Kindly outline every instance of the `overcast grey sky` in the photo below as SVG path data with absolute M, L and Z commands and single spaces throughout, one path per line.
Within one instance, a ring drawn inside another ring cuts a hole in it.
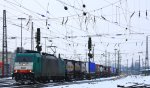
M 18 37 L 14 40 L 12 39 L 8 39 L 8 50 L 13 52 L 15 48 L 20 46 L 20 23 L 21 21 L 17 19 L 21 17 L 27 18 L 23 22 L 23 46 L 26 50 L 31 48 L 31 38 L 30 40 L 31 32 L 31 22 L 34 22 L 34 37 L 37 28 L 41 28 L 41 37 L 48 37 L 46 41 L 46 45 L 48 46 L 52 45 L 57 46 L 57 54 L 60 53 L 65 55 L 63 56 L 73 59 L 80 57 L 85 61 L 87 49 L 88 36 L 91 36 L 93 45 L 95 45 L 95 61 L 99 62 L 100 60 L 102 65 L 105 59 L 102 54 L 106 51 L 110 53 L 110 59 L 113 64 L 114 58 L 114 49 L 120 50 L 121 55 L 123 64 L 126 65 L 126 61 L 128 58 L 131 63 L 131 59 L 138 60 L 139 52 L 143 52 L 143 54 L 140 53 L 142 59 L 145 59 L 145 51 L 146 35 L 150 34 L 149 26 L 150 22 L 150 11 L 149 0 L 1 0 L 0 7 L 1 12 L 0 17 L 0 33 L 1 37 L 0 38 L 2 42 L 2 19 L 3 14 L 2 13 L 4 9 L 7 11 L 7 22 L 8 38 L 13 37 Z M 45 50 L 45 40 L 41 38 L 41 42 L 43 53 Z M 52 51 L 49 48 L 45 51 L 50 52 Z M 67 10 L 64 9 L 65 5 L 69 9 Z M 83 12 L 87 13 L 84 17 Z M 81 54 L 80 56 L 74 55 L 76 54 Z M 83 4 L 86 4 L 84 9 Z M 72 36 L 74 38 L 68 38 Z M 49 42 L 50 39 L 53 42 Z M 147 17 L 146 14 L 146 9 L 147 11 Z M 3 45 L 0 41 L 1 46 Z

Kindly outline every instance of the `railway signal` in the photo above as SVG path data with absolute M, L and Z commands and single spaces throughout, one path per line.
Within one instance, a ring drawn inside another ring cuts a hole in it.
M 92 42 L 91 37 L 89 37 L 88 44 L 89 54 L 88 52 L 89 62 L 89 72 L 88 79 L 90 80 L 91 79 L 90 66 L 90 58 L 94 57 L 93 56 L 91 53 L 92 46 Z
M 37 28 L 36 39 L 37 46 L 36 44 L 37 51 L 41 52 L 42 50 L 42 46 L 40 46 L 40 37 L 41 39 L 40 32 L 40 28 Z
M 91 52 L 92 45 L 92 42 L 91 37 L 89 37 L 88 44 L 88 48 Z
M 37 28 L 36 40 L 37 44 L 40 44 L 40 28 Z

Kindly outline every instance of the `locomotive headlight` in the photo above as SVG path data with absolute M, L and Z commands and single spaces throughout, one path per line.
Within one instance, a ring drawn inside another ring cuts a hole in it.
M 16 73 L 17 73 L 17 70 L 13 71 Z
M 28 72 L 32 72 L 32 70 L 31 70 Z

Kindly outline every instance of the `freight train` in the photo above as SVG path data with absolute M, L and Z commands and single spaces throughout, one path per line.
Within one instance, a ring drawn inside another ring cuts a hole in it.
M 16 55 L 14 59 L 14 71 L 12 75 L 12 78 L 16 80 L 16 82 L 21 82 L 25 81 L 34 82 L 48 82 L 52 80 L 53 81 L 66 81 L 79 80 L 95 78 L 106 77 L 114 75 L 115 73 L 111 71 L 111 67 L 107 67 L 102 65 L 96 64 L 93 62 L 87 62 L 77 61 L 73 60 L 63 59 L 59 57 L 58 58 L 55 56 L 51 54 L 44 53 L 40 53 L 36 51 L 32 51 L 26 50 L 25 52 L 21 53 L 16 53 Z

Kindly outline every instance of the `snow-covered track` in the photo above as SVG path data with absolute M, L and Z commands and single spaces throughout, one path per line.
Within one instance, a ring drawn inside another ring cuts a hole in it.
M 39 87 L 51 87 L 56 86 L 67 85 L 78 84 L 82 84 L 86 83 L 93 84 L 95 82 L 100 82 L 104 81 L 115 80 L 120 79 L 126 77 L 124 76 L 116 76 L 118 77 L 113 77 L 103 78 L 88 80 L 82 80 L 78 81 L 66 82 L 57 82 L 43 83 L 38 83 L 38 82 L 34 84 L 32 83 L 25 83 L 23 84 L 15 82 L 15 80 L 9 79 L 1 79 L 0 82 L 0 87 L 6 87 L 10 88 L 8 87 L 15 88 L 30 87 L 34 88 Z

